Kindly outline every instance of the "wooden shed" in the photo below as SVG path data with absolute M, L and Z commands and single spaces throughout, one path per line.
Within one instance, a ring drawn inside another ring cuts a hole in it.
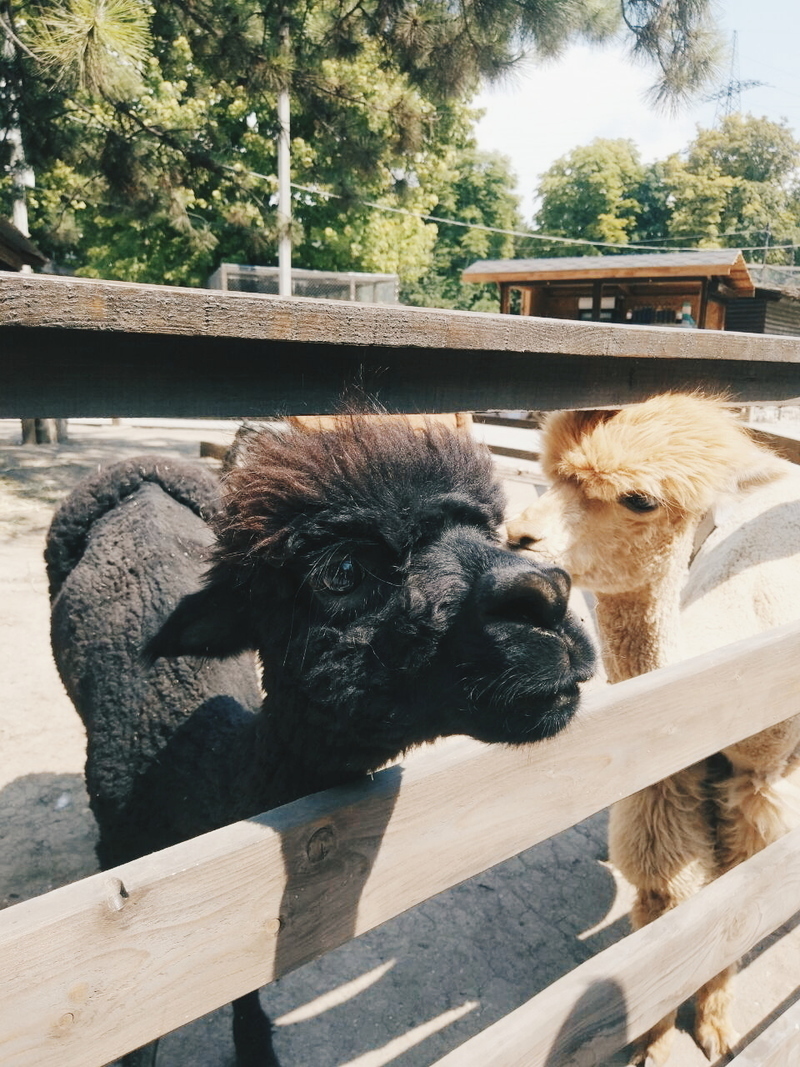
M 791 336 L 800 336 L 800 290 L 796 287 L 762 287 L 757 285 L 753 300 L 732 302 L 727 308 L 725 326 L 728 331 Z
M 25 235 L 9 221 L 0 218 L 0 270 L 20 271 L 24 266 L 40 268 L 47 264 L 47 259 Z
M 624 255 L 477 261 L 463 272 L 463 281 L 479 283 L 496 282 L 500 291 L 500 310 L 505 314 L 517 309 L 521 315 L 553 318 L 669 326 L 678 325 L 684 304 L 688 304 L 695 323 L 704 329 L 726 329 L 727 306 L 754 295 L 754 284 L 740 250 L 723 248 L 674 253 L 648 253 Z M 515 291 L 519 294 L 518 309 L 512 297 Z

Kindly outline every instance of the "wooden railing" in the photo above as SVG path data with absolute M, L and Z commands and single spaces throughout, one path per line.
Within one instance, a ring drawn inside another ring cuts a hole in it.
M 0 418 L 38 411 L 52 417 L 115 415 L 233 417 L 327 412 L 337 407 L 345 387 L 358 383 L 392 410 L 433 412 L 495 409 L 589 407 L 636 401 L 663 390 L 701 387 L 743 402 L 787 400 L 800 395 L 800 338 L 587 323 L 399 307 L 385 307 L 296 298 L 290 299 L 0 272 Z
M 441 744 L 361 785 L 318 794 L 46 894 L 0 913 L 0 956 L 4 964 L 4 988 L 0 1003 L 0 1062 L 21 1067 L 94 1067 L 279 975 L 544 839 L 630 793 L 796 711 L 800 623 L 589 695 L 578 722 L 555 740 L 529 747 L 501 748 L 460 739 Z M 715 883 L 684 907 L 607 950 L 441 1062 L 477 1066 L 543 1063 L 557 1033 L 564 1042 L 584 1033 L 586 1048 L 573 1062 L 595 1064 L 598 1046 L 607 1052 L 620 1047 L 708 978 L 790 918 L 800 898 L 800 851 L 795 833 Z M 587 989 L 597 982 L 613 982 L 620 996 L 575 1010 Z M 352 884 L 365 863 L 372 869 L 355 900 Z
M 13 1067 L 95 1067 L 306 962 L 712 752 L 796 713 L 800 681 L 799 623 L 591 694 L 575 724 L 551 742 L 511 749 L 456 739 L 434 746 L 358 785 L 322 793 L 48 893 L 0 912 L 0 1063 Z M 800 339 L 739 337 L 480 316 L 277 300 L 68 280 L 0 276 L 0 366 L 8 388 L 0 392 L 2 414 L 160 413 L 175 405 L 181 414 L 266 414 L 288 409 L 268 391 L 282 379 L 295 410 L 325 409 L 347 384 L 360 346 L 375 344 L 382 360 L 396 339 L 397 352 L 422 351 L 429 371 L 420 387 L 411 373 L 392 380 L 384 399 L 389 407 L 457 409 L 468 394 L 479 408 L 500 408 L 517 387 L 513 407 L 547 407 L 535 387 L 536 368 L 545 359 L 551 377 L 544 393 L 570 405 L 638 399 L 657 380 L 663 388 L 678 360 L 690 384 L 720 386 L 731 363 L 748 370 L 726 386 L 735 400 L 786 399 L 800 394 Z M 789 919 L 800 901 L 800 835 L 798 830 L 712 884 L 691 901 L 596 956 L 438 1062 L 443 1067 L 557 1067 L 596 1064 L 635 1037 L 709 978 Z M 191 340 L 201 355 L 187 396 L 156 399 L 166 381 L 187 374 L 192 345 L 181 346 L 174 367 L 133 387 L 135 363 L 118 368 L 120 338 L 128 338 L 121 360 L 134 360 L 135 344 L 156 335 L 161 358 L 169 363 L 169 339 Z M 246 355 L 258 392 L 254 407 L 238 410 L 244 379 L 220 398 L 218 369 L 207 358 L 229 331 L 247 342 Z M 735 1059 L 743 1067 L 800 1061 L 794 1008 Z M 471 384 L 461 362 L 470 337 L 474 354 L 506 353 L 511 378 L 495 389 L 484 372 Z M 577 358 L 617 367 L 612 384 L 571 380 Z M 104 348 L 108 379 L 81 391 L 88 334 L 104 339 L 88 346 L 95 375 Z M 320 367 L 329 358 L 324 389 L 293 356 L 309 344 Z M 459 386 L 443 385 L 433 405 L 424 402 L 435 382 L 464 377 Z M 42 368 L 59 368 L 56 380 L 45 381 Z M 280 356 L 291 337 L 291 359 Z M 35 409 L 26 402 L 39 387 Z

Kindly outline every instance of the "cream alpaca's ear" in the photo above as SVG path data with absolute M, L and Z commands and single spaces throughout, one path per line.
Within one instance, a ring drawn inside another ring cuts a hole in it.
M 554 412 L 547 416 L 542 425 L 542 443 L 543 447 L 541 459 L 542 467 L 547 478 L 553 480 L 566 473 L 560 466 L 562 458 L 599 424 L 607 421 L 615 415 L 615 410 L 565 410 Z

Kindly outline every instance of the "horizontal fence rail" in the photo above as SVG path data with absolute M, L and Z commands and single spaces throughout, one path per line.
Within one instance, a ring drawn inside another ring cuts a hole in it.
M 442 411 L 532 408 L 589 407 L 638 401 L 661 390 L 703 388 L 742 401 L 786 400 L 800 395 L 800 338 L 635 326 L 293 298 L 0 272 L 0 418 L 42 411 L 48 417 L 107 416 L 258 416 L 328 412 L 338 407 L 344 390 L 357 384 L 394 411 Z
M 800 1002 L 796 1002 L 788 1008 L 738 1055 L 730 1062 L 729 1067 L 793 1067 L 800 1062 Z
M 4 971 L 0 1011 L 0 1062 L 20 1067 L 95 1067 L 262 984 L 571 825 L 620 798 L 798 711 L 797 664 L 800 651 L 800 624 L 795 624 L 588 695 L 581 717 L 561 736 L 536 746 L 506 748 L 457 739 L 418 753 L 404 768 L 392 767 L 360 785 L 319 794 L 17 905 L 0 914 L 0 953 Z M 732 873 L 754 892 L 760 868 L 747 865 Z M 742 936 L 752 938 L 769 922 L 751 923 Z M 733 956 L 740 952 L 733 930 L 724 936 Z M 784 874 L 792 880 L 798 860 L 786 858 Z M 730 875 L 705 891 L 724 894 Z M 636 935 L 641 944 L 656 936 L 648 929 Z M 787 899 L 796 900 L 796 881 L 790 881 Z M 641 1006 L 637 1020 L 656 1008 Z M 790 852 L 794 837 L 778 844 Z M 782 922 L 776 907 L 768 919 Z
M 22 275 L 0 271 L 0 322 L 4 325 L 132 333 L 198 337 L 202 336 L 369 347 L 418 347 L 427 351 L 502 350 L 518 353 L 544 352 L 593 356 L 751 360 L 800 363 L 800 337 L 762 336 L 711 331 L 684 331 L 664 327 L 628 326 L 424 308 L 304 298 L 282 298 L 255 294 L 40 275 Z
M 525 1004 L 439 1060 L 433 1067 L 595 1067 L 621 1048 L 651 1028 L 671 1010 L 793 916 L 800 906 L 800 828 L 717 880 L 677 908 L 575 968 Z M 756 1067 L 766 1067 L 763 1059 L 741 1061 Z M 786 1067 L 799 1062 L 798 1058 L 775 1061 Z

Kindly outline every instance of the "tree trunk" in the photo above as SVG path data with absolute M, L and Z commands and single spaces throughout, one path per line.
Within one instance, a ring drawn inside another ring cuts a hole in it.
M 67 419 L 23 418 L 21 422 L 22 426 L 22 444 L 64 443 L 68 438 L 67 433 Z

